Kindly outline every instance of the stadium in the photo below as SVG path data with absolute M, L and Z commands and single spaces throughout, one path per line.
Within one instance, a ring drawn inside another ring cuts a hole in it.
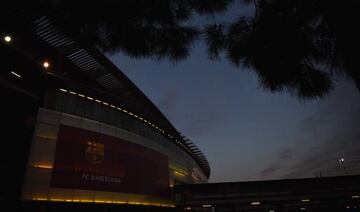
M 100 51 L 81 36 L 62 24 L 54 15 L 41 16 L 33 13 L 27 20 L 20 18 L 14 21 L 3 20 L 6 26 L 0 25 L 0 59 L 1 124 L 2 140 L 0 152 L 1 164 L 1 183 L 0 198 L 3 208 L 12 211 L 29 211 L 56 212 L 84 210 L 89 211 L 236 211 L 262 212 L 299 211 L 358 211 L 360 207 L 360 176 L 348 173 L 347 168 L 343 167 L 346 175 L 327 177 L 317 176 L 313 178 L 286 179 L 262 181 L 208 183 L 211 169 L 206 158 L 194 144 L 177 130 L 153 103 Z
M 3 191 L 1 195 L 4 203 L 17 210 L 24 208 L 45 211 L 52 211 L 83 207 L 94 209 L 100 205 L 110 207 L 151 207 L 162 211 L 174 207 L 173 189 L 174 185 L 199 183 L 207 182 L 210 174 L 210 168 L 206 158 L 197 147 L 178 131 L 145 95 L 104 55 L 95 47 L 85 44 L 80 37 L 65 30 L 48 17 L 43 16 L 28 20 L 20 27 L 11 25 L 6 32 L 1 32 L 1 64 L 2 68 L 0 81 L 2 101 L 2 122 L 3 136 L 7 141 L 3 143 L 1 159 L 7 174 L 3 174 Z

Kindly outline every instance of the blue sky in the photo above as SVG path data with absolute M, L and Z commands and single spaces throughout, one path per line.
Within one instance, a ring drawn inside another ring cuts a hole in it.
M 132 59 L 121 53 L 112 55 L 111 59 L 154 103 L 161 110 L 177 129 L 194 142 L 208 158 L 212 171 L 210 182 L 259 180 L 306 177 L 314 177 L 314 173 L 321 171 L 324 176 L 345 174 L 337 159 L 344 156 L 346 166 L 350 174 L 360 173 L 360 129 L 360 94 L 352 82 L 344 79 L 338 81 L 336 90 L 324 99 L 318 101 L 302 102 L 286 93 L 274 94 L 261 88 L 254 73 L 250 70 L 235 67 L 225 60 L 212 61 L 207 58 L 204 46 L 201 42 L 194 46 L 191 56 L 187 59 L 174 64 L 166 60 L 158 61 L 147 59 Z M 246 15 L 251 13 L 251 8 L 242 7 L 239 3 L 235 3 L 225 15 L 198 19 L 199 24 L 214 20 L 230 20 L 240 14 Z

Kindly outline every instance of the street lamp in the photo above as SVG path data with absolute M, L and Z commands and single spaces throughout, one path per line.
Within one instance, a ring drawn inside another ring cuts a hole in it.
M 10 43 L 12 40 L 11 36 L 8 35 L 4 37 L 4 41 L 7 43 Z
M 345 159 L 343 158 L 341 158 L 338 160 L 343 168 L 346 175 L 348 174 L 348 171 L 347 170 L 344 161 L 345 163 Z
M 49 68 L 50 64 L 48 61 L 44 61 L 43 64 L 44 69 L 45 68 Z

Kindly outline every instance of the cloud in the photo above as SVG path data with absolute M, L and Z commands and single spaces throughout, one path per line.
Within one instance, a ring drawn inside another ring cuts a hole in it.
M 298 133 L 293 137 L 297 140 L 290 145 L 278 151 L 277 156 L 272 163 L 258 173 L 259 178 L 292 178 L 313 177 L 321 172 L 323 176 L 344 175 L 346 170 L 351 174 L 360 174 L 360 94 L 352 85 L 346 84 L 337 91 L 333 97 L 319 103 L 318 110 L 310 116 L 304 118 L 299 124 L 299 128 Z M 337 161 L 341 157 L 345 158 L 345 168 Z
M 284 161 L 282 160 L 287 160 L 292 158 L 294 151 L 292 148 L 283 148 L 279 153 L 279 160 Z
M 263 178 L 264 178 L 275 175 L 276 172 L 282 168 L 280 167 L 282 167 L 280 162 L 275 162 L 277 163 L 272 163 L 271 165 L 264 169 L 260 172 L 260 177 Z
M 338 161 L 339 158 L 345 158 L 345 166 L 349 173 L 350 174 L 360 174 L 360 127 L 360 109 L 359 109 L 347 114 L 346 118 L 339 120 L 335 123 L 337 129 L 334 131 L 328 131 L 328 135 L 319 135 L 320 142 L 306 149 L 307 151 L 300 160 L 288 167 L 289 172 L 283 175 L 285 178 L 308 177 L 314 176 L 315 173 L 321 172 L 323 176 L 341 175 L 345 174 L 343 167 Z
M 287 161 L 292 159 L 294 152 L 295 151 L 291 148 L 287 147 L 288 148 L 282 148 L 278 153 L 275 162 L 272 163 L 267 167 L 261 171 L 260 170 L 259 177 L 262 178 L 272 178 L 277 175 L 278 171 L 281 171 Z

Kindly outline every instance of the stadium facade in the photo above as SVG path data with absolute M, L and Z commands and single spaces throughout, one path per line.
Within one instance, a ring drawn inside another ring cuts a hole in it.
M 174 207 L 172 191 L 173 185 L 206 182 L 210 174 L 210 167 L 205 157 L 197 147 L 178 132 L 166 118 L 146 96 L 116 67 L 99 51 L 94 47 L 84 44 L 79 37 L 61 28 L 50 18 L 44 16 L 29 20 L 21 27 L 14 26 L 2 34 L 1 51 L 2 69 L 0 83 L 3 102 L 2 110 L 4 138 L 11 138 L 11 141 L 5 142 L 1 158 L 5 165 L 4 169 L 13 175 L 6 175 L 2 199 L 9 203 L 15 203 L 20 199 L 23 204 L 47 204 L 58 203 L 70 205 L 83 204 L 137 205 L 159 207 Z

